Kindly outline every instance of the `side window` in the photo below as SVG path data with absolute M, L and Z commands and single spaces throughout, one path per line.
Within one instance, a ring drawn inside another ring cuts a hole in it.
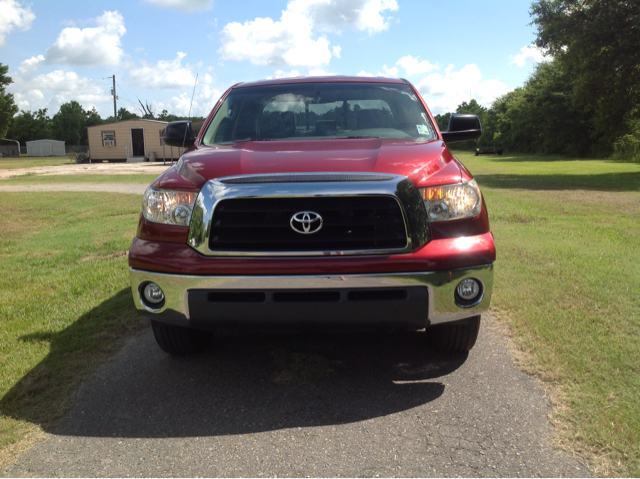
M 104 147 L 116 146 L 115 131 L 102 131 L 102 142 Z
M 232 122 L 231 118 L 235 112 L 230 107 L 228 97 L 220 106 L 217 112 L 207 130 L 203 138 L 203 143 L 207 145 L 231 141 L 231 130 Z

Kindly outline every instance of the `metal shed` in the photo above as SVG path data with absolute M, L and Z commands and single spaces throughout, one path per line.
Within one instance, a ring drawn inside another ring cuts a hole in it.
M 65 141 L 50 140 L 42 139 L 44 140 L 26 141 L 27 149 L 27 156 L 31 157 L 50 156 L 65 156 Z
M 17 140 L 4 139 L 0 139 L 0 157 L 20 157 L 20 146 Z

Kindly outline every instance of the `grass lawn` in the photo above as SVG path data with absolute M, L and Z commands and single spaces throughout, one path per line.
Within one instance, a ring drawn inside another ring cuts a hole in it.
M 563 442 L 585 450 L 600 474 L 640 476 L 640 236 L 640 164 L 528 156 L 475 156 L 471 153 L 455 152 L 479 181 L 487 202 L 498 249 L 493 305 L 494 315 L 509 324 L 516 344 L 522 349 L 522 366 L 545 380 L 557 401 L 554 417 Z M 130 296 L 125 253 L 134 234 L 139 210 L 139 196 L 95 193 L 5 193 L 0 196 L 0 267 L 4 274 L 0 276 L 0 460 L 9 447 L 60 417 L 80 381 L 121 344 L 119 340 L 147 325 L 136 316 Z M 69 177 L 27 177 L 9 181 L 70 183 Z M 152 181 L 141 175 L 124 175 L 136 183 Z M 126 181 L 118 174 L 107 181 L 120 183 Z M 80 178 L 99 181 L 95 175 Z
M 158 177 L 162 173 L 158 172 L 158 174 L 128 174 L 106 175 L 97 174 L 59 175 L 35 175 L 29 174 L 12 177 L 4 180 L 0 180 L 0 185 L 19 185 L 77 183 L 120 183 L 149 184 Z
M 4 213 L 0 217 L 0 310 L 0 461 L 9 454 L 10 447 L 23 447 L 25 439 L 38 432 L 38 425 L 47 426 L 65 411 L 78 384 L 120 345 L 120 339 L 148 324 L 136 315 L 128 286 L 127 260 L 125 254 L 135 233 L 140 207 L 139 195 L 61 192 L 40 194 L 28 193 L 5 193 L 0 196 L 0 204 Z
M 76 163 L 66 156 L 65 155 L 64 157 L 36 157 L 0 158 L 0 169 L 19 168 L 39 167 L 44 166 L 55 166 Z
M 599 474 L 640 476 L 640 165 L 636 163 L 616 163 L 598 160 L 569 160 L 561 158 L 528 156 L 475 156 L 471 153 L 454 152 L 477 179 L 486 198 L 498 251 L 492 308 L 496 316 L 509 323 L 516 342 L 524 351 L 522 364 L 550 385 L 558 402 L 554 415 L 564 442 L 586 450 Z

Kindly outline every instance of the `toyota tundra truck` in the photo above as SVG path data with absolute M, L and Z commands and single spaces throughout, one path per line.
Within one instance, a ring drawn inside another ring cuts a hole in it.
M 482 313 L 488 309 L 492 293 L 495 246 L 482 193 L 472 175 L 451 153 L 446 144 L 480 137 L 481 123 L 475 115 L 452 115 L 447 132 L 441 132 L 421 95 L 407 80 L 338 76 L 280 79 L 236 84 L 223 94 L 196 136 L 191 121 L 169 122 L 163 135 L 164 144 L 185 149 L 178 162 L 155 180 L 144 193 L 137 232 L 129 252 L 130 279 L 135 307 L 149 317 L 159 348 L 175 356 L 194 353 L 205 347 L 216 330 L 280 327 L 295 329 L 399 329 L 419 331 L 438 349 L 451 352 L 468 352 L 476 342 Z

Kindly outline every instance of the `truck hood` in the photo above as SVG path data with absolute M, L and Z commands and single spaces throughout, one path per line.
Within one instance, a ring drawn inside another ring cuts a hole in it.
M 441 140 L 421 142 L 410 139 L 390 139 L 369 138 L 365 139 L 344 139 L 289 141 L 239 142 L 232 145 L 220 145 L 215 147 L 199 146 L 184 154 L 176 172 L 199 189 L 209 180 L 227 176 L 301 172 L 367 172 L 390 173 L 409 177 L 417 187 L 459 183 L 462 177 L 460 166 Z M 165 187 L 161 179 L 159 187 Z M 166 179 L 171 183 L 170 174 Z

